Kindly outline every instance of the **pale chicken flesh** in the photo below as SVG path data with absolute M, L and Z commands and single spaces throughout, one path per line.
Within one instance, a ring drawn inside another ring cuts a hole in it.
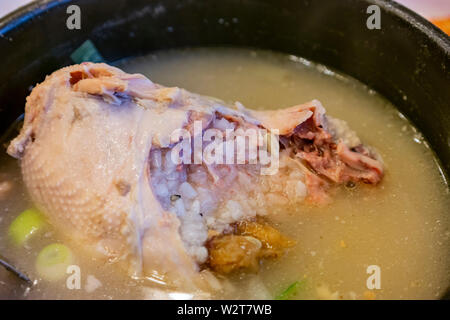
M 379 156 L 371 149 L 364 146 L 346 124 L 326 116 L 324 107 L 317 101 L 282 110 L 258 112 L 247 109 L 240 104 L 228 105 L 219 100 L 194 94 L 179 88 L 169 88 L 154 83 L 140 74 L 129 74 L 105 64 L 85 63 L 64 68 L 55 72 L 34 88 L 27 100 L 24 125 L 19 136 L 12 141 L 8 149 L 9 154 L 20 159 L 23 177 L 28 190 L 37 207 L 41 209 L 55 227 L 90 250 L 115 260 L 124 261 L 133 274 L 154 277 L 186 290 L 204 289 L 206 285 L 200 271 L 208 262 L 207 242 L 215 236 L 228 232 L 233 223 L 267 214 L 267 208 L 272 202 L 277 205 L 296 197 L 314 204 L 322 204 L 329 201 L 329 191 L 333 186 L 349 182 L 361 182 L 376 185 L 383 177 L 383 168 Z M 227 165 L 183 164 L 167 169 L 164 159 L 168 152 L 182 142 L 171 134 L 180 128 L 192 133 L 195 120 L 201 122 L 201 132 L 209 128 L 262 128 L 275 132 L 283 163 L 289 163 L 289 172 L 284 166 L 273 178 L 288 183 L 269 189 L 255 186 L 265 184 L 269 178 L 261 177 L 256 165 Z M 239 201 L 240 193 L 245 193 L 245 201 Z

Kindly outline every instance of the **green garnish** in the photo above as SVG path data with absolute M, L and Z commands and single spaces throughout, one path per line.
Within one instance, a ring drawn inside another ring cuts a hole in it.
M 296 281 L 290 285 L 281 293 L 277 296 L 276 295 L 275 300 L 288 300 L 296 296 L 300 289 L 302 289 L 305 283 L 304 279 L 303 281 Z
M 29 238 L 43 227 L 45 223 L 40 212 L 36 209 L 32 208 L 24 211 L 12 222 L 9 228 L 9 235 L 10 237 L 16 245 L 23 245 Z
M 36 269 L 39 274 L 42 278 L 50 281 L 54 281 L 62 279 L 66 274 L 67 267 L 73 263 L 73 256 L 71 250 L 66 246 L 62 244 L 55 243 L 49 245 L 42 249 L 37 258 L 36 263 Z
M 82 45 L 73 52 L 70 56 L 73 61 L 78 64 L 84 62 L 88 61 L 89 62 L 103 62 L 104 60 L 103 58 L 94 44 L 91 40 L 86 40 Z

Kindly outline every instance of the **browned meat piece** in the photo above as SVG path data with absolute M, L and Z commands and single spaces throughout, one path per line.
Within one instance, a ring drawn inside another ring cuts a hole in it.
M 208 266 L 215 271 L 221 273 L 228 273 L 244 269 L 251 271 L 258 271 L 259 261 L 264 258 L 277 258 L 281 256 L 286 249 L 294 245 L 295 241 L 291 240 L 284 236 L 277 230 L 266 223 L 254 221 L 244 221 L 237 224 L 235 228 L 235 234 L 231 234 L 215 236 L 208 242 L 209 255 Z
M 333 136 L 327 128 L 327 119 L 324 115 L 324 110 L 315 106 L 309 106 L 310 115 L 305 117 L 305 107 L 302 108 L 297 106 L 287 109 L 278 111 L 277 116 L 274 121 L 278 126 L 283 122 L 279 119 L 285 119 L 285 122 L 289 129 L 284 128 L 280 137 L 280 141 L 285 148 L 292 148 L 295 154 L 311 168 L 316 173 L 335 183 L 341 184 L 349 181 L 376 184 L 380 182 L 384 174 L 382 165 L 375 155 L 371 154 L 367 148 L 360 144 L 350 149 L 347 145 L 340 141 L 340 137 Z M 293 118 L 294 111 L 302 117 L 303 121 L 293 128 L 292 121 L 288 121 L 288 118 Z M 275 124 L 266 122 L 269 128 Z M 322 197 L 319 193 L 317 198 Z
M 258 264 L 261 252 L 261 242 L 254 238 L 248 236 L 232 235 L 223 235 L 212 239 L 209 243 L 208 247 L 209 249 L 209 255 L 208 266 L 213 270 L 219 273 L 229 273 L 241 269 L 247 269 L 257 271 L 258 269 Z

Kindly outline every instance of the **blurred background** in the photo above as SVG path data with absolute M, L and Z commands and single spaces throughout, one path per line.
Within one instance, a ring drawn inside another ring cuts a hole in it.
M 401 3 L 407 7 L 415 11 L 433 22 L 445 32 L 450 35 L 450 0 L 397 0 L 397 2 Z M 32 0 L 0 0 L 0 18 L 21 6 L 26 4 L 32 2 Z M 333 1 L 340 1 L 338 0 L 330 0 Z

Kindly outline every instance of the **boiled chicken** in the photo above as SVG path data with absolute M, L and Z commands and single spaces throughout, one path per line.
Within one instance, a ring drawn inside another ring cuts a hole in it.
M 58 70 L 34 88 L 27 100 L 24 124 L 19 136 L 11 142 L 7 152 L 20 160 L 24 182 L 33 200 L 56 228 L 91 252 L 124 264 L 135 277 L 145 276 L 188 291 L 207 290 L 207 281 L 202 270 L 209 268 L 218 272 L 229 272 L 244 266 L 240 258 L 247 252 L 238 252 L 233 256 L 227 248 L 251 248 L 255 259 L 280 255 L 281 250 L 294 244 L 266 224 L 254 225 L 262 218 L 270 216 L 272 207 L 293 205 L 305 201 L 312 205 L 324 205 L 331 200 L 331 189 L 345 183 L 378 184 L 383 177 L 383 166 L 380 158 L 372 148 L 366 147 L 344 121 L 328 117 L 319 101 L 314 101 L 282 110 L 268 111 L 247 110 L 241 103 L 227 104 L 217 99 L 198 95 L 176 87 L 169 88 L 156 84 L 140 74 L 129 74 L 105 64 L 83 63 Z M 257 156 L 247 154 L 251 147 L 246 147 L 241 158 L 236 147 L 239 141 L 250 141 L 249 132 L 256 132 Z M 280 250 L 268 251 L 270 239 L 276 239 Z M 261 162 L 262 158 L 277 161 L 276 167 L 272 162 Z M 243 222 L 252 223 L 251 227 L 242 228 Z M 185 161 L 174 162 L 174 157 Z

